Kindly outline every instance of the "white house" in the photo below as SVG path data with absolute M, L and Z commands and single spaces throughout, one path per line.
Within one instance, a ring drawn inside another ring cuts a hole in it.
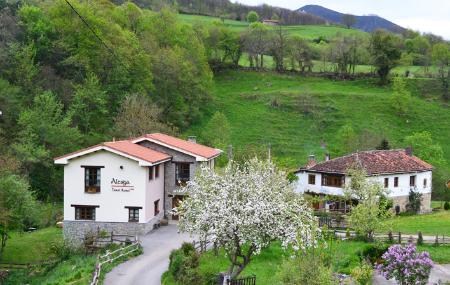
M 378 150 L 357 152 L 349 155 L 332 159 L 326 158 L 324 162 L 317 163 L 314 156 L 310 156 L 308 163 L 305 167 L 300 168 L 296 173 L 298 180 L 296 190 L 302 193 L 309 193 L 315 195 L 343 196 L 343 190 L 345 183 L 349 182 L 351 178 L 346 174 L 348 169 L 356 164 L 365 169 L 370 180 L 379 183 L 388 190 L 388 196 L 394 200 L 394 207 L 397 212 L 404 211 L 408 200 L 409 193 L 411 189 L 422 193 L 422 199 L 421 212 L 427 212 L 431 210 L 432 174 L 433 166 L 421 160 L 412 154 L 411 148 L 398 150 Z M 345 210 L 346 206 L 345 201 L 336 202 L 332 200 L 314 204 L 315 209 Z
M 187 141 L 163 134 L 156 133 L 129 140 L 106 142 L 56 158 L 54 163 L 64 165 L 64 234 L 67 239 L 78 242 L 90 231 L 104 230 L 135 235 L 147 233 L 164 217 L 177 219 L 177 216 L 167 215 L 172 207 L 176 207 L 185 196 L 177 191 L 180 186 L 193 178 L 196 167 L 205 163 L 210 167 L 214 167 L 214 159 L 223 151 L 198 144 L 194 141 Z

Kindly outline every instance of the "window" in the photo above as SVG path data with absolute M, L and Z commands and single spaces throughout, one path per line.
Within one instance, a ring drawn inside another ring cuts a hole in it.
M 129 212 L 129 217 L 128 221 L 131 222 L 139 222 L 139 208 L 137 207 L 130 207 L 128 208 Z
M 150 166 L 149 169 L 149 180 L 153 180 L 153 166 Z
M 95 220 L 95 206 L 75 206 L 75 220 Z
M 176 166 L 176 172 L 175 179 L 176 185 L 183 185 L 188 181 L 190 180 L 190 164 L 188 163 L 177 163 Z
M 384 188 L 388 188 L 389 186 L 389 178 L 384 178 Z
M 344 176 L 340 175 L 336 175 L 322 174 L 322 186 L 338 187 L 342 187 L 344 183 Z
M 398 177 L 394 177 L 394 187 L 398 187 L 399 179 Z
M 85 169 L 85 192 L 88 193 L 98 193 L 100 192 L 101 178 L 101 168 L 103 167 L 84 167 Z
M 155 201 L 154 202 L 154 216 L 158 215 L 160 211 L 159 206 L 159 204 L 160 200 L 159 199 Z
M 423 188 L 426 188 L 427 186 L 427 181 L 426 177 L 423 181 Z
M 311 173 L 308 177 L 308 184 L 315 185 L 315 180 L 316 176 L 312 174 Z
M 410 185 L 411 187 L 415 187 L 416 185 L 416 176 L 414 175 L 415 176 L 410 176 Z
M 161 165 L 156 165 L 155 168 L 155 178 L 158 178 L 159 176 L 159 166 Z

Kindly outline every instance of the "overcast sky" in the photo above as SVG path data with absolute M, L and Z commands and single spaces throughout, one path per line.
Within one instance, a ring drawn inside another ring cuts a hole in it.
M 250 5 L 259 5 L 265 3 L 273 6 L 277 6 L 292 9 L 297 9 L 305 5 L 312 4 L 320 5 L 340 12 L 358 15 L 375 14 L 387 19 L 404 27 L 409 28 L 423 32 L 431 32 L 435 34 L 440 35 L 450 40 L 450 0 L 311 0 L 309 1 L 297 0 L 235 0 L 233 1 L 243 3 Z

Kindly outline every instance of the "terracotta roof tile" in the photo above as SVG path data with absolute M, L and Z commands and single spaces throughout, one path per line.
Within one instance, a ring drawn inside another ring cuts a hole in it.
M 123 140 L 125 141 L 105 142 L 104 145 L 121 152 L 137 158 L 151 163 L 155 163 L 163 161 L 172 158 L 167 154 L 150 149 L 133 143 L 127 140 Z
M 199 156 L 209 159 L 219 155 L 223 152 L 217 149 L 206 146 L 185 140 L 170 136 L 165 134 L 157 133 L 149 134 L 142 136 L 144 137 L 167 145 L 187 152 Z
M 346 156 L 340 157 L 316 164 L 315 166 L 301 168 L 300 171 L 305 170 L 321 172 L 338 173 L 345 174 L 348 169 L 356 164 L 361 165 L 366 171 L 368 175 L 395 173 L 404 173 L 420 171 L 428 171 L 433 169 L 433 166 L 425 162 L 413 155 L 408 155 L 405 150 L 401 149 L 402 150 L 378 150 L 357 152 Z
M 130 141 L 124 140 L 122 141 L 104 142 L 96 145 L 73 152 L 56 158 L 54 159 L 56 160 L 68 157 L 99 147 L 106 147 L 110 148 L 119 152 L 150 163 L 154 164 L 171 158 L 171 156 L 133 143 Z

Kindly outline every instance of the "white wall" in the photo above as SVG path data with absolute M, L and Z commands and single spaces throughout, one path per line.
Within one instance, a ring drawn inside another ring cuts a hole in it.
M 410 175 L 416 175 L 416 191 L 424 194 L 432 192 L 432 171 L 427 171 L 425 172 L 411 173 L 405 174 L 383 175 L 369 177 L 369 180 L 380 183 L 384 188 L 384 178 L 389 178 L 389 197 L 408 196 L 410 189 Z M 321 173 L 316 173 L 300 172 L 296 174 L 298 178 L 296 186 L 296 192 L 302 193 L 307 192 L 311 192 L 329 195 L 343 195 L 343 189 L 336 187 L 321 186 Z M 315 184 L 313 185 L 308 184 L 308 174 L 312 174 L 316 175 Z M 394 187 L 394 177 L 399 177 L 399 182 L 398 187 Z M 427 178 L 427 186 L 423 188 L 423 180 Z M 351 179 L 349 176 L 345 178 L 346 183 L 349 183 Z
M 140 167 L 136 161 L 105 151 L 101 151 L 70 160 L 68 164 L 64 166 L 64 220 L 75 220 L 75 208 L 70 204 L 81 205 L 100 205 L 96 210 L 96 221 L 107 222 L 128 222 L 128 210 L 124 206 L 134 206 L 144 208 L 140 211 L 139 218 L 139 222 L 145 222 L 148 220 L 146 216 L 146 193 L 147 189 L 152 189 L 152 194 L 154 193 L 162 196 L 164 187 L 157 181 L 154 185 L 148 182 L 148 167 Z M 92 194 L 85 193 L 85 169 L 80 166 L 105 166 L 101 170 L 101 192 Z M 129 192 L 116 192 L 112 191 L 111 182 L 113 178 L 124 180 L 129 180 L 134 189 Z M 123 165 L 123 169 L 119 168 Z

